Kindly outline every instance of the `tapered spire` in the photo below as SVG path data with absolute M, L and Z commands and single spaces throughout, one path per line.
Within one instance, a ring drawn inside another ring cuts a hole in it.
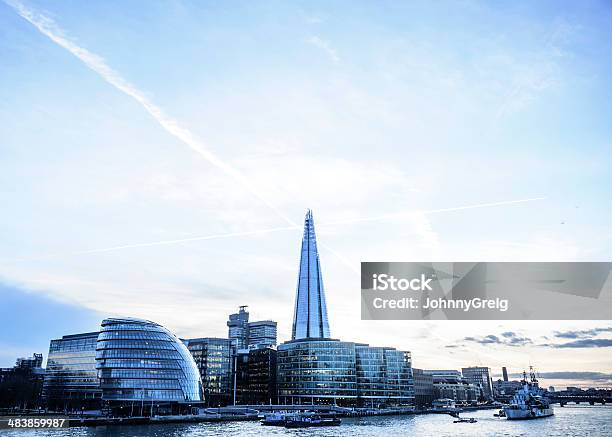
M 311 338 L 329 338 L 330 334 L 325 296 L 317 247 L 312 211 L 308 210 L 305 218 L 304 231 L 301 249 L 301 254 L 292 333 L 292 339 Z

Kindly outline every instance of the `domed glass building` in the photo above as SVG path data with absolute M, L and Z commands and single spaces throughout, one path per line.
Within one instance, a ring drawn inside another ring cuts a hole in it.
M 178 338 L 165 328 L 151 321 L 128 318 L 110 318 L 103 321 L 96 345 L 96 365 L 103 400 L 111 402 L 126 402 L 187 403 L 202 401 L 202 385 L 200 375 L 192 356 L 186 347 Z

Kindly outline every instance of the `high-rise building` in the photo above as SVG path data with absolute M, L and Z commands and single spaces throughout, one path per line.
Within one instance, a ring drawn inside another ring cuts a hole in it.
M 228 338 L 234 341 L 234 344 L 237 350 L 246 349 L 250 347 L 267 346 L 275 346 L 277 342 L 277 323 L 271 320 L 257 321 L 249 322 L 249 313 L 246 309 L 249 307 L 244 305 L 239 307 L 239 312 L 230 315 L 227 323 L 228 329 Z
M 492 391 L 490 372 L 488 367 L 473 366 L 473 367 L 462 368 L 462 373 L 463 377 L 471 383 L 481 388 L 484 398 L 491 399 L 493 394 Z
M 326 404 L 353 407 L 405 406 L 414 404 L 414 390 L 410 353 L 390 348 L 372 347 L 368 345 L 331 339 L 316 239 L 312 214 L 310 209 L 306 215 L 303 235 L 291 341 L 279 345 L 277 349 L 277 379 L 279 403 L 287 405 L 309 405 Z
M 307 338 L 330 338 L 330 334 L 326 303 L 314 225 L 312 213 L 309 209 L 305 218 L 304 230 L 301 249 L 301 254 L 292 332 L 292 340 Z
M 277 322 L 269 320 L 262 321 L 248 322 L 248 342 L 247 340 L 248 347 L 267 347 L 276 346 L 277 342 Z
M 234 351 L 233 340 L 229 339 L 208 337 L 183 340 L 192 356 L 199 371 L 203 386 L 204 400 L 207 406 L 224 406 L 231 403 L 233 382 L 233 369 Z
M 228 338 L 234 341 L 237 349 L 244 349 L 248 347 L 248 326 L 249 314 L 247 310 L 248 306 L 239 306 L 239 313 L 231 314 L 227 323 L 228 329 Z
M 66 335 L 59 339 L 51 340 L 50 345 L 43 388 L 43 397 L 48 408 L 54 410 L 81 409 L 94 409 L 100 407 L 102 395 L 97 374 L 96 363 L 96 345 L 99 332 L 81 333 L 83 334 Z
M 503 368 L 502 366 L 503 381 L 507 381 L 506 382 L 509 380 L 508 377 L 507 368 L 504 366 Z

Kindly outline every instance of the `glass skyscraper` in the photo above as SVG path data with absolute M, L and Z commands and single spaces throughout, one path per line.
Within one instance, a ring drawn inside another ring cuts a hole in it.
M 279 403 L 289 405 L 328 404 L 346 406 L 378 407 L 383 406 L 410 406 L 414 404 L 414 387 L 410 353 L 393 349 L 331 339 L 324 291 L 312 214 L 310 210 L 306 214 L 302 244 L 292 334 L 292 340 L 279 345 L 277 351 L 277 382 Z
M 312 211 L 308 210 L 305 219 L 304 230 L 301 248 L 301 254 L 294 314 L 294 320 L 292 330 L 292 340 L 307 338 L 330 338 L 330 334 L 326 303 L 314 225 Z

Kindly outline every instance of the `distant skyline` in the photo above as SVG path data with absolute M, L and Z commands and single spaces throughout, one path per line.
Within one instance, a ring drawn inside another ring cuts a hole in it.
M 314 209 L 332 337 L 411 350 L 415 367 L 438 368 L 481 364 L 517 373 L 530 364 L 571 384 L 612 385 L 612 322 L 384 322 L 359 320 L 359 262 L 365 261 L 609 261 L 612 257 L 611 209 L 612 7 L 608 1 L 562 2 L 279 2 L 64 2 L 7 0 L 0 3 L 0 153 L 0 366 L 10 366 L 17 356 L 47 351 L 50 338 L 94 328 L 108 316 L 134 316 L 156 321 L 184 337 L 226 336 L 225 318 L 245 303 L 255 318 L 277 320 L 280 341 L 290 339 L 304 211 Z

